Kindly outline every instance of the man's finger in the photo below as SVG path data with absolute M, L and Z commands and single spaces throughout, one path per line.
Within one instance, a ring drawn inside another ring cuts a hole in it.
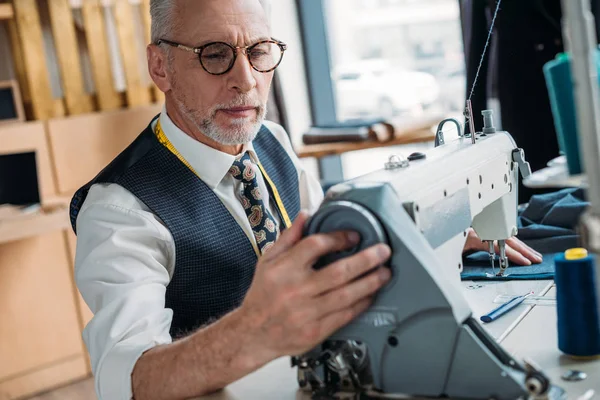
M 358 244 L 360 240 L 360 236 L 356 232 L 343 231 L 313 234 L 304 238 L 290 251 L 289 256 L 300 264 L 312 267 L 319 258 L 327 254 L 348 249 Z
M 324 317 L 320 321 L 320 334 L 321 340 L 324 340 L 339 329 L 346 325 L 359 315 L 368 309 L 372 302 L 372 298 L 366 298 L 343 310 L 332 313 Z
M 305 224 L 309 217 L 308 211 L 301 210 L 290 228 L 286 229 L 277 240 L 274 246 L 264 253 L 263 257 L 270 258 L 275 258 L 280 254 L 288 250 L 302 238 L 303 230 Z
M 506 255 L 509 260 L 516 264 L 524 266 L 528 266 L 532 264 L 532 262 L 522 254 L 511 247 L 507 245 L 506 248 Z
M 507 239 L 507 243 L 510 247 L 519 252 L 525 257 L 531 261 L 535 263 L 542 263 L 543 259 L 542 255 L 518 239 L 516 238 L 512 238 L 508 240 Z
M 388 267 L 382 267 L 353 282 L 326 293 L 319 298 L 319 303 L 320 311 L 324 314 L 340 311 L 347 308 L 359 301 L 372 296 L 390 280 L 391 273 Z
M 384 263 L 389 259 L 391 252 L 389 246 L 382 244 L 378 244 L 351 256 L 343 258 L 316 272 L 311 280 L 309 292 L 312 295 L 318 295 L 344 286 L 375 267 Z

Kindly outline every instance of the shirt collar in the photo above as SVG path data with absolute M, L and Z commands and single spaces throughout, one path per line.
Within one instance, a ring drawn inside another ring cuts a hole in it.
M 204 144 L 192 138 L 175 125 L 168 115 L 164 106 L 160 116 L 160 123 L 165 135 L 171 143 L 180 154 L 190 165 L 197 174 L 210 188 L 214 190 L 224 178 L 235 160 L 235 156 L 222 152 Z M 248 151 L 252 158 L 256 159 L 256 155 L 251 141 L 243 147 L 242 152 Z

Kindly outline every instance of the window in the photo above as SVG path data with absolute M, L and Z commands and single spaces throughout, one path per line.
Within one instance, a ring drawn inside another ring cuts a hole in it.
M 348 119 L 382 117 L 400 119 L 408 119 L 424 115 L 452 113 L 462 108 L 465 96 L 464 60 L 460 27 L 459 4 L 456 0 L 424 0 L 420 1 L 400 0 L 320 0 L 298 2 L 304 21 L 303 25 L 305 42 L 308 51 L 307 62 L 310 76 L 320 75 L 318 86 L 311 77 L 311 98 L 322 97 L 326 90 L 332 91 L 324 98 L 331 103 L 325 109 L 334 112 L 322 121 L 315 117 L 315 124 L 331 124 L 332 120 L 343 121 Z M 320 21 L 326 28 L 314 29 Z M 310 53 L 320 53 L 321 57 L 311 57 Z M 329 81 L 325 86 L 323 80 Z
M 400 123 L 428 116 L 460 116 L 465 102 L 465 72 L 459 10 L 459 3 L 455 0 L 297 0 L 301 18 L 314 125 L 330 125 L 352 119 L 381 118 L 392 119 Z

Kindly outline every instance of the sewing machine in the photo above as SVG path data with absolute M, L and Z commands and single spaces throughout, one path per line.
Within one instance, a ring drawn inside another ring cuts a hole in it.
M 314 268 L 319 268 L 379 242 L 389 243 L 393 253 L 389 264 L 393 277 L 390 283 L 380 291 L 370 309 L 333 335 L 319 347 L 292 360 L 298 368 L 299 386 L 316 393 L 365 392 L 373 396 L 396 394 L 438 397 L 514 399 L 538 396 L 561 398 L 562 390 L 551 385 L 543 373 L 530 362 L 522 363 L 510 356 L 476 322 L 459 288 L 463 249 L 468 230 L 471 225 L 483 240 L 498 241 L 502 250 L 506 239 L 517 234 L 517 194 L 519 170 L 526 175 L 530 172 L 523 154 L 507 132 L 496 132 L 487 113 L 485 132 L 446 143 L 424 154 L 413 155 L 409 160 L 392 157 L 382 170 L 334 187 L 328 193 L 325 201 L 306 226 L 306 234 L 342 230 L 359 231 L 362 241 L 356 248 L 325 257 Z M 506 259 L 501 256 L 501 273 L 506 273 Z

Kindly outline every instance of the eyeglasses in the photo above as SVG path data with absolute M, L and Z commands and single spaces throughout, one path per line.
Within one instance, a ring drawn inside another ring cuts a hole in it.
M 213 42 L 197 47 L 190 47 L 168 40 L 160 39 L 156 41 L 157 46 L 163 43 L 177 48 L 197 54 L 201 65 L 206 72 L 213 75 L 221 75 L 230 71 L 234 65 L 237 57 L 238 48 L 244 52 L 252 68 L 261 73 L 266 73 L 274 70 L 280 63 L 287 48 L 286 44 L 276 39 L 264 40 L 246 47 L 233 46 L 224 42 Z

